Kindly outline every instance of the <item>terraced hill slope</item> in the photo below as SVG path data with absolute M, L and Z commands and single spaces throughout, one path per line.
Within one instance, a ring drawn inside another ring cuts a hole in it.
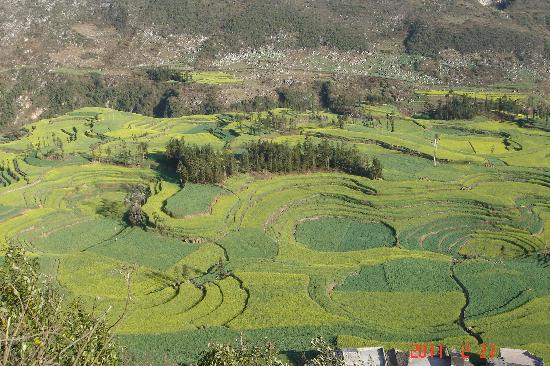
M 0 253 L 14 239 L 40 258 L 44 271 L 54 277 L 68 296 L 81 298 L 106 310 L 111 305 L 110 317 L 117 320 L 128 302 L 125 273 L 133 272 L 127 314 L 115 328 L 128 350 L 142 360 L 192 362 L 210 341 L 231 341 L 240 333 L 253 340 L 272 339 L 296 363 L 315 335 L 337 340 L 340 346 L 380 344 L 408 349 L 411 342 L 440 342 L 450 346 L 480 340 L 502 347 L 519 347 L 550 358 L 549 306 L 550 302 L 550 269 L 548 255 L 550 235 L 550 133 L 482 118 L 466 121 L 427 121 L 400 116 L 391 106 L 362 106 L 366 111 L 383 119 L 388 112 L 395 112 L 395 129 L 350 118 L 339 127 L 335 115 L 276 109 L 273 114 L 294 120 L 297 128 L 286 134 L 253 135 L 256 114 L 227 124 L 228 116 L 192 116 L 173 119 L 157 119 L 100 108 L 83 108 L 61 117 L 29 124 L 27 136 L 0 144 Z M 279 175 L 270 174 L 232 175 L 219 187 L 181 187 L 161 156 L 170 137 L 184 137 L 186 142 L 239 152 L 248 141 L 267 139 L 290 144 L 323 138 L 354 145 L 361 153 L 380 158 L 384 166 L 384 180 L 373 180 L 334 172 Z M 139 183 L 148 184 L 152 194 L 143 208 L 150 221 L 147 229 L 126 226 L 122 203 L 130 186 Z M 142 142 L 148 143 L 148 159 L 131 167 L 106 163 Z M 441 137 L 436 151 L 432 143 L 436 132 Z

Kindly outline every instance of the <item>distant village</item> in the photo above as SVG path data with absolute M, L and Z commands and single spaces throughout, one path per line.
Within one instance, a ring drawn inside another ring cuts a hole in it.
M 426 357 L 413 357 L 409 351 L 401 351 L 393 349 L 386 350 L 382 347 L 370 347 L 368 348 L 346 348 L 339 351 L 345 366 L 475 366 L 472 362 L 460 352 L 452 350 L 446 350 L 442 354 L 443 357 L 427 355 Z M 525 350 L 505 348 L 500 348 L 500 357 L 487 358 L 486 361 L 487 366 L 543 366 L 543 360 L 536 356 Z

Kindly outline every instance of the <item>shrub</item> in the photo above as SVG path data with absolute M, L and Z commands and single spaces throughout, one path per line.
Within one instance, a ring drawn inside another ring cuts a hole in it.
M 306 362 L 305 366 L 344 366 L 345 364 L 343 358 L 338 355 L 335 348 L 326 341 L 321 337 L 318 337 L 312 340 L 311 344 L 317 353 L 316 357 Z
M 242 342 L 237 348 L 230 345 L 218 344 L 211 345 L 207 351 L 203 353 L 198 363 L 198 366 L 281 366 L 286 365 L 276 357 L 277 353 L 274 346 L 269 342 L 264 346 L 252 346 Z
M 39 274 L 38 261 L 25 257 L 23 249 L 13 246 L 8 251 L 1 269 L 0 316 L 0 336 L 3 340 L 0 344 L 0 353 L 4 365 L 54 364 L 63 365 L 120 365 L 120 353 L 117 345 L 105 322 L 104 315 L 98 318 L 87 312 L 79 302 L 65 304 L 61 296 L 48 281 L 44 281 Z
M 145 214 L 142 209 L 142 207 L 146 202 L 148 198 L 151 194 L 149 187 L 143 184 L 139 184 L 131 188 L 125 199 L 125 203 L 128 208 L 127 217 L 128 223 L 132 226 L 141 226 L 146 224 L 147 218 Z

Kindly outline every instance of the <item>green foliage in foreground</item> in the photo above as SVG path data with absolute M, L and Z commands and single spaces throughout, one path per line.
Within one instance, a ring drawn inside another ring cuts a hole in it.
M 3 361 L 1 365 L 42 365 L 46 364 L 69 365 L 107 365 L 112 366 L 121 364 L 120 351 L 106 323 L 104 314 L 98 318 L 85 310 L 79 302 L 68 304 L 64 303 L 61 296 L 48 281 L 44 281 L 41 277 L 36 259 L 26 258 L 22 249 L 13 247 L 8 250 L 0 272 L 0 336 L 3 340 L 0 344 L 0 357 Z
M 209 345 L 209 349 L 202 353 L 201 357 L 198 362 L 198 366 L 284 366 L 288 365 L 277 358 L 278 354 L 275 347 L 272 343 L 268 343 L 264 346 L 251 345 L 243 341 L 241 336 L 241 343 L 236 347 L 225 344 L 214 343 Z M 343 358 L 338 354 L 335 348 L 321 337 L 317 337 L 311 341 L 311 345 L 315 351 L 315 357 L 305 360 L 304 366 L 344 366 Z
M 313 359 L 306 362 L 305 365 L 308 366 L 344 366 L 345 364 L 343 358 L 338 354 L 336 349 L 321 337 L 316 337 L 318 338 L 313 339 L 311 344 L 317 353 L 317 355 Z
M 207 213 L 211 204 L 216 196 L 224 192 L 224 189 L 216 186 L 187 183 L 180 191 L 167 200 L 165 208 L 166 212 L 175 218 L 181 218 L 188 215 L 192 215 L 200 213 Z
M 277 358 L 277 353 L 273 345 L 269 343 L 262 347 L 249 345 L 242 342 L 238 347 L 233 347 L 229 345 L 221 344 L 212 344 L 207 351 L 203 353 L 198 363 L 198 366 L 284 366 L 285 364 Z
M 296 239 L 314 249 L 322 251 L 347 251 L 362 250 L 384 246 L 392 246 L 395 242 L 395 238 L 393 229 L 385 224 L 378 222 L 363 223 L 351 219 L 343 218 L 325 217 L 315 220 L 308 220 L 298 225 L 296 229 Z

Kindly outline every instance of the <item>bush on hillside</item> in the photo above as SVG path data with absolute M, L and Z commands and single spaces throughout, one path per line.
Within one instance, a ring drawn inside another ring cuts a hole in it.
M 48 364 L 65 365 L 107 365 L 112 366 L 121 364 L 120 350 L 105 321 L 105 314 L 99 317 L 89 313 L 79 302 L 66 303 L 50 282 L 41 276 L 37 260 L 26 257 L 23 249 L 17 246 L 13 246 L 8 249 L 3 265 L 0 269 L 0 339 L 0 357 L 2 365 L 29 365 L 33 364 L 44 365 Z

